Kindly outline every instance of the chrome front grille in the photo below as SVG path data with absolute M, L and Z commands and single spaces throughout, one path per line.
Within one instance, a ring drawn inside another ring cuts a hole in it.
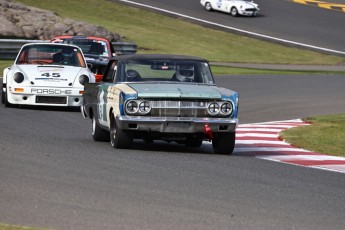
M 210 116 L 207 111 L 208 101 L 168 101 L 164 100 L 166 101 L 151 101 L 152 110 L 151 111 L 151 116 L 160 116 L 169 117 L 208 117 Z

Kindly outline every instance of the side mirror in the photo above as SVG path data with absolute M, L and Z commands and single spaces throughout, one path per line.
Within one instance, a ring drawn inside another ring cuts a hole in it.
M 90 70 L 93 66 L 93 64 L 91 63 L 87 63 L 87 66 Z

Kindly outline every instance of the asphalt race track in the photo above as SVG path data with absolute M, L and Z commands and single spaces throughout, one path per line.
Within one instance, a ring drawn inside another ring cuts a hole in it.
M 109 143 L 93 141 L 91 135 L 91 121 L 83 119 L 79 110 L 69 110 L 58 108 L 35 108 L 31 107 L 9 108 L 0 105 L 0 223 L 56 229 L 91 230 L 135 229 L 166 230 L 170 229 L 183 230 L 245 229 L 266 230 L 288 229 L 309 230 L 343 230 L 345 225 L 345 174 L 264 160 L 238 153 L 228 156 L 213 154 L 209 144 L 205 144 L 200 148 L 187 148 L 173 143 L 157 142 L 150 144 L 135 140 L 131 150 L 114 150 Z M 325 75 L 263 75 L 219 76 L 215 78 L 218 85 L 233 89 L 240 93 L 240 123 L 245 124 L 258 122 L 288 120 L 315 115 L 345 113 L 344 75 Z M 258 18 L 234 18 L 221 13 L 205 13 L 198 0 L 173 1 L 163 0 L 137 0 L 143 3 L 154 3 L 158 6 L 164 5 L 170 10 L 214 20 L 269 35 L 328 48 L 344 51 L 343 12 L 327 10 L 283 0 L 258 0 L 262 10 Z
M 240 155 L 226 156 L 213 154 L 210 145 L 204 145 L 199 149 L 188 149 L 183 146 L 158 142 L 150 146 L 136 140 L 131 150 L 113 150 L 109 143 L 94 142 L 91 137 L 91 122 L 82 118 L 80 112 L 46 108 L 6 108 L 0 105 L 0 205 L 0 222 L 18 225 L 47 227 L 56 229 L 220 229 L 343 229 L 345 224 L 344 207 L 345 185 L 344 174 L 340 173 L 283 164 Z M 345 105 L 344 84 L 343 76 L 335 75 L 323 76 L 240 76 L 216 77 L 218 84 L 240 91 L 240 118 L 242 124 L 252 122 L 287 119 L 316 114 L 344 112 Z
M 179 0 L 175 1 L 167 0 L 133 0 L 130 2 L 135 2 L 148 5 L 204 20 L 230 27 L 276 38 L 332 50 L 339 51 L 343 54 L 345 54 L 344 42 L 345 38 L 344 22 L 345 12 L 337 10 L 331 10 L 314 6 L 317 4 L 301 4 L 288 0 L 255 0 L 261 9 L 257 17 L 232 17 L 227 14 L 214 11 L 210 12 L 205 11 L 198 0 Z M 332 2 L 345 4 L 345 0 L 326 0 L 322 2 Z M 123 0 L 112 0 L 116 2 L 123 2 Z

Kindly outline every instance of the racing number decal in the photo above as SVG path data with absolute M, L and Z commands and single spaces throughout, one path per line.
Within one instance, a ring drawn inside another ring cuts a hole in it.
M 105 90 L 104 89 L 100 89 L 101 91 L 99 95 L 98 112 L 99 117 L 98 118 L 100 124 L 107 125 L 106 112 L 106 103 L 104 99 L 105 94 Z
M 41 74 L 41 76 L 48 77 L 61 77 L 60 73 L 51 73 L 51 74 L 49 72 Z

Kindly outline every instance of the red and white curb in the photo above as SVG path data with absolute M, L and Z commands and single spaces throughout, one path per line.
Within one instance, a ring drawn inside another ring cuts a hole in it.
M 301 126 L 310 125 L 299 119 L 292 120 L 269 122 L 238 125 L 236 135 L 236 143 L 234 153 L 235 155 L 246 156 L 251 156 L 262 159 L 296 165 L 333 171 L 338 172 L 345 173 L 345 158 L 327 155 L 296 148 L 285 142 L 279 139 L 279 133 L 287 129 Z

